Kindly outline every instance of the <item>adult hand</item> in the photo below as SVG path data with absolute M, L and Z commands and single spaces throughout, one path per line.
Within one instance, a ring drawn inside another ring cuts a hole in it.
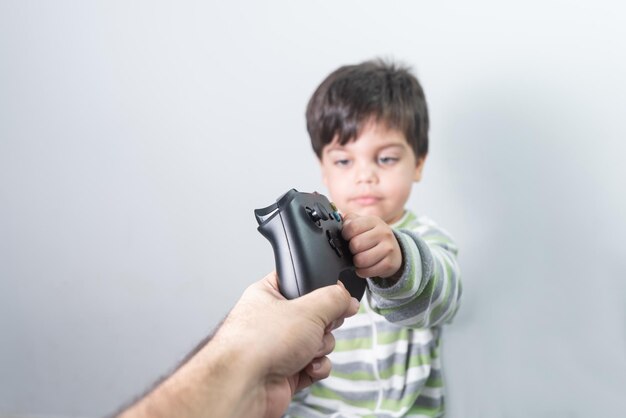
M 276 273 L 271 273 L 262 280 L 252 285 L 247 289 L 214 338 L 215 343 L 223 342 L 227 345 L 237 345 L 247 351 L 253 350 L 255 354 L 254 364 L 250 365 L 261 378 L 256 401 L 260 410 L 266 410 L 260 416 L 277 417 L 282 415 L 295 392 L 329 375 L 331 368 L 330 360 L 325 356 L 333 350 L 335 341 L 331 331 L 342 324 L 344 318 L 355 314 L 358 309 L 358 302 L 352 298 L 340 282 L 336 285 L 324 287 L 301 297 L 288 301 L 279 293 Z
M 281 417 L 295 392 L 329 375 L 331 364 L 326 356 L 334 347 L 334 338 L 330 332 L 341 324 L 344 318 L 356 314 L 358 303 L 341 284 L 326 286 L 294 300 L 286 300 L 278 291 L 276 273 L 271 273 L 260 281 L 250 286 L 244 293 L 211 340 L 173 374 L 149 394 L 119 416 L 126 418 L 153 417 Z

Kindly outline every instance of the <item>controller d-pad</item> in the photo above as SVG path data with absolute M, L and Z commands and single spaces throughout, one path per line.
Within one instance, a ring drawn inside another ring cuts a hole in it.
M 328 229 L 326 233 L 329 243 L 332 249 L 333 249 L 339 258 L 343 257 L 343 253 L 341 249 L 341 245 L 342 243 L 340 239 L 332 234 Z

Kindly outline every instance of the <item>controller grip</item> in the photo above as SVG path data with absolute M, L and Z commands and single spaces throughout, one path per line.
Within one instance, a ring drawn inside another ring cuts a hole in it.
M 258 231 L 270 242 L 274 253 L 276 267 L 278 278 L 279 289 L 282 295 L 289 299 L 294 299 L 300 296 L 294 262 L 287 237 L 285 233 L 280 215 L 272 217 L 264 222 L 258 227 Z

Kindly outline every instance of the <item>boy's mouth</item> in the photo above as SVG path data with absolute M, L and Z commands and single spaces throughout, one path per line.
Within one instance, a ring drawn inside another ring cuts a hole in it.
M 358 196 L 351 199 L 353 202 L 361 206 L 368 206 L 373 205 L 378 203 L 382 198 L 375 196 L 367 195 L 363 195 L 365 196 Z

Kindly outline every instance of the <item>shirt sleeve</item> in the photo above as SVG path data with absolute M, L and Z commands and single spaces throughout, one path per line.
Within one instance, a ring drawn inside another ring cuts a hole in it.
M 458 250 L 457 246 L 449 235 L 433 225 L 422 225 L 415 231 L 404 229 L 394 231 L 403 255 L 403 265 L 399 272 L 400 277 L 396 280 L 368 278 L 368 302 L 374 311 L 382 315 L 390 322 L 413 328 L 427 328 L 440 325 L 451 321 L 459 307 L 462 290 L 460 278 L 460 272 L 456 258 Z

